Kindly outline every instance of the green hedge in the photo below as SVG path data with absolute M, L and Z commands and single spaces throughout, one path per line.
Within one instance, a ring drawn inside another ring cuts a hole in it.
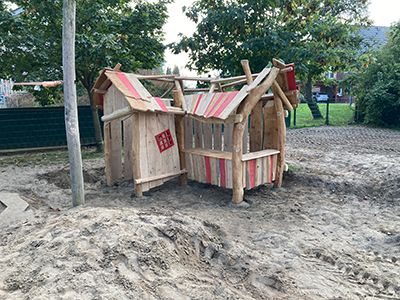
M 43 107 L 41 108 L 12 108 L 0 109 L 0 150 L 32 148 L 60 146 L 67 145 L 64 117 L 64 107 Z M 78 106 L 78 114 L 81 143 L 83 145 L 94 143 L 96 142 L 92 117 L 90 106 Z M 103 111 L 99 111 L 100 118 Z

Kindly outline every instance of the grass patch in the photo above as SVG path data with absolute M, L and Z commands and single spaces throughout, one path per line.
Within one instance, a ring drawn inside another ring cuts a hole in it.
M 0 167 L 4 167 L 12 165 L 17 166 L 24 166 L 37 165 L 41 166 L 50 164 L 69 163 L 68 151 L 66 150 L 60 150 L 36 152 L 32 152 L 20 154 L 8 154 L 0 157 Z M 82 160 L 88 159 L 103 158 L 105 154 L 96 152 L 96 147 L 83 147 L 81 150 Z
M 302 170 L 302 168 L 301 167 L 291 166 L 293 165 L 288 165 L 288 170 Z
M 318 105 L 322 114 L 324 117 L 324 119 L 314 120 L 311 113 L 310 109 L 306 103 L 300 103 L 296 111 L 296 126 L 294 126 L 294 111 L 291 112 L 291 128 L 314 127 L 321 126 L 325 125 L 326 117 L 326 103 L 319 103 Z M 346 104 L 341 104 L 329 103 L 329 125 L 334 126 L 346 126 L 353 122 L 354 116 L 354 108 Z

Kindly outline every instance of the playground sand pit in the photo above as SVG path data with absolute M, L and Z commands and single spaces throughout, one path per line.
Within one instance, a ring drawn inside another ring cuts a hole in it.
M 145 193 L 143 198 L 135 198 L 132 182 L 122 182 L 112 187 L 105 186 L 104 159 L 84 160 L 86 204 L 82 207 L 72 208 L 68 165 L 12 166 L 0 168 L 0 192 L 15 193 L 29 204 L 30 218 L 0 225 L 0 299 L 400 299 L 400 132 L 389 130 L 358 127 L 320 127 L 316 128 L 289 130 L 287 136 L 286 159 L 291 168 L 284 176 L 282 188 L 276 190 L 267 184 L 245 192 L 245 206 L 237 207 L 230 204 L 231 190 L 190 181 L 187 186 L 179 186 L 176 178 Z

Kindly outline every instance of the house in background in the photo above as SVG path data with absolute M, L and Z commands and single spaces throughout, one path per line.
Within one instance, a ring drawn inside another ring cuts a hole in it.
M 390 29 L 390 27 L 379 26 L 375 26 L 368 29 L 362 30 L 360 31 L 360 35 L 363 36 L 366 41 L 371 44 L 372 50 L 375 50 L 387 43 L 386 34 Z M 340 103 L 352 103 L 351 95 L 343 94 L 343 90 L 338 88 L 337 86 L 331 87 L 325 86 L 323 82 L 314 83 L 313 92 L 322 93 L 326 93 L 328 96 L 331 102 Z M 341 81 L 346 77 L 346 73 L 337 72 L 332 74 L 331 72 L 327 74 L 327 78 L 334 79 Z

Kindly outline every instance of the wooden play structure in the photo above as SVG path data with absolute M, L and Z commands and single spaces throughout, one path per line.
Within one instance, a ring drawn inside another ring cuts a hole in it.
M 274 183 L 274 187 L 280 187 L 282 182 L 282 174 L 285 169 L 284 156 L 286 130 L 285 121 L 286 109 L 290 111 L 298 107 L 297 100 L 294 64 L 286 65 L 274 59 L 272 68 L 266 68 L 258 74 L 252 74 L 247 60 L 241 61 L 245 75 L 227 78 L 180 77 L 176 75 L 148 75 L 130 74 L 119 71 L 120 64 L 113 69 L 106 68 L 102 71 L 93 88 L 95 102 L 98 108 L 103 109 L 105 153 L 107 184 L 112 185 L 119 179 L 134 180 L 136 197 L 141 197 L 143 192 L 160 185 L 166 180 L 179 175 L 179 184 L 186 185 L 187 178 L 202 182 L 234 189 L 232 202 L 239 203 L 243 200 L 244 188 L 249 189 L 267 183 Z M 171 83 L 171 88 L 166 93 L 173 92 L 173 99 L 152 96 L 141 83 L 143 79 L 153 81 L 161 81 Z M 210 83 L 210 87 L 205 89 L 184 89 L 184 81 L 202 81 Z M 243 85 L 239 91 L 230 91 L 234 85 Z M 272 87 L 272 94 L 267 93 Z

